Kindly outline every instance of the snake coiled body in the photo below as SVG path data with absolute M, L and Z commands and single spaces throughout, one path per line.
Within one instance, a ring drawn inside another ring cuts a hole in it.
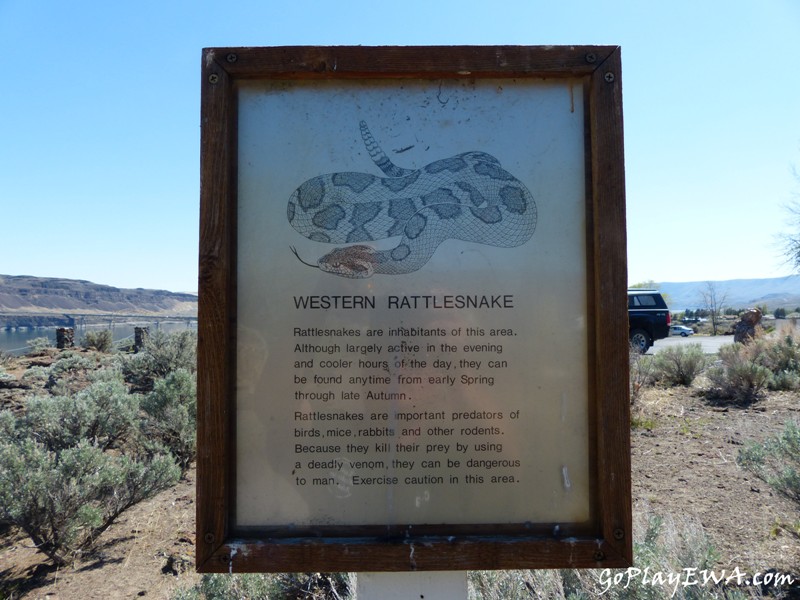
M 293 228 L 311 240 L 334 244 L 355 244 L 333 250 L 318 260 L 319 269 L 344 277 L 357 278 L 369 277 L 374 273 L 394 275 L 414 272 L 424 266 L 444 240 L 453 239 L 501 247 L 516 247 L 529 241 L 537 225 L 537 209 L 532 195 L 520 181 L 503 169 L 496 158 L 484 152 L 471 151 L 433 162 L 420 169 L 405 169 L 394 165 L 380 148 L 362 120 L 361 127 L 362 138 L 373 161 L 386 177 L 357 172 L 341 172 L 322 175 L 307 180 L 294 191 L 288 202 L 287 217 Z M 399 244 L 388 250 L 379 250 L 362 243 L 399 236 Z

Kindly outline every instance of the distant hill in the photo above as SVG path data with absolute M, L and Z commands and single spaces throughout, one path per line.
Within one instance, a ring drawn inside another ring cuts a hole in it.
M 177 293 L 160 290 L 134 289 L 123 289 L 82 280 L 0 275 L 0 327 L 28 325 L 59 325 L 66 321 L 66 315 L 106 315 L 119 314 L 124 315 L 197 317 L 197 296 L 185 293 Z
M 712 281 L 719 299 L 724 293 L 727 297 L 723 305 L 735 308 L 745 308 L 758 305 L 766 305 L 771 311 L 778 307 L 793 309 L 800 306 L 800 275 L 793 275 L 785 277 L 758 279 L 742 279 L 719 281 Z M 659 284 L 660 291 L 667 296 L 668 305 L 672 311 L 701 308 L 703 304 L 702 293 L 707 287 L 707 281 L 699 282 L 666 282 Z

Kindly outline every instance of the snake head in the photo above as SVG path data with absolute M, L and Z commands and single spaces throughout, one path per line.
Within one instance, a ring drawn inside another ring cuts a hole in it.
M 323 271 L 347 278 L 368 278 L 373 275 L 376 262 L 376 249 L 362 244 L 334 249 L 318 260 L 318 266 Z

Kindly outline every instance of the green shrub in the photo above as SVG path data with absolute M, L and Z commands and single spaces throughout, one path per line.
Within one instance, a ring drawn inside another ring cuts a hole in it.
M 7 351 L 0 349 L 0 367 L 4 367 L 8 366 L 12 364 L 14 360 L 14 355 Z
M 276 591 L 273 597 L 277 600 L 292 600 L 296 598 L 307 598 L 311 600 L 339 600 L 349 597 L 351 593 L 356 591 L 349 574 L 343 573 L 282 573 L 276 579 Z
M 143 349 L 140 353 L 127 357 L 122 364 L 122 369 L 126 380 L 142 391 L 152 391 L 155 380 L 162 378 L 170 373 L 179 369 L 183 369 L 192 373 L 196 372 L 196 348 L 197 338 L 196 333 L 190 330 L 168 335 L 161 332 L 156 332 L 147 337 Z
M 14 415 L 10 410 L 0 411 L 0 440 L 5 440 L 9 439 L 15 434 L 16 428 L 16 420 Z
M 648 355 L 643 354 L 631 345 L 629 356 L 629 380 L 630 402 L 632 406 L 638 401 L 645 387 L 653 385 L 654 379 L 653 357 Z
M 100 330 L 98 331 L 87 331 L 82 339 L 80 343 L 83 348 L 95 350 L 99 352 L 106 353 L 112 352 L 114 348 L 113 339 L 113 333 L 109 330 Z
M 51 366 L 51 372 L 58 374 L 66 373 L 79 370 L 87 370 L 92 369 L 96 366 L 96 362 L 90 358 L 71 351 L 67 351 L 59 355 L 59 358 Z
M 284 573 L 280 574 L 205 574 L 200 583 L 189 589 L 180 590 L 173 596 L 173 600 L 226 600 L 233 598 L 240 600 L 259 600 L 268 598 L 272 600 L 295 600 L 300 598 L 310 600 L 344 600 L 354 594 L 355 585 L 352 574 L 342 573 L 331 574 L 327 573 Z
M 709 391 L 709 396 L 714 398 L 723 399 L 745 404 L 750 403 L 759 398 L 772 379 L 772 372 L 762 364 L 760 358 L 764 343 L 761 339 L 747 345 L 737 344 L 722 346 L 719 352 L 720 364 L 710 368 L 706 374 L 711 384 Z
M 23 381 L 48 381 L 50 374 L 50 368 L 41 366 L 34 366 L 29 368 L 23 373 L 22 378 Z
M 712 382 L 711 394 L 718 397 L 731 399 L 741 402 L 751 402 L 759 397 L 764 389 L 791 391 L 800 389 L 800 344 L 794 332 L 778 337 L 760 337 L 746 345 L 736 344 L 723 347 L 720 351 L 721 364 L 708 372 L 709 378 Z
M 26 341 L 29 349 L 27 354 L 31 356 L 37 356 L 45 353 L 48 349 L 52 347 L 52 343 L 49 338 L 45 337 L 38 337 Z
M 124 377 L 120 366 L 118 362 L 112 362 L 108 364 L 100 364 L 99 367 L 87 372 L 87 378 L 90 382 L 113 381 L 124 383 Z
M 91 371 L 97 367 L 96 362 L 90 358 L 71 352 L 65 352 L 49 367 L 46 387 L 51 393 L 58 394 L 64 394 L 69 393 L 69 386 L 66 381 L 73 376 Z
M 58 359 L 54 362 L 52 366 L 60 365 L 57 368 L 62 371 L 73 371 L 79 369 L 92 369 L 97 363 L 87 356 L 73 350 L 65 350 L 58 354 Z
M 28 400 L 27 411 L 18 418 L 32 438 L 48 450 L 57 452 L 76 445 L 87 438 L 95 446 L 103 450 L 116 447 L 124 440 L 136 441 L 138 435 L 137 426 L 139 399 L 135 396 L 128 397 L 125 393 L 106 384 L 96 384 L 73 396 L 35 397 Z
M 668 347 L 656 354 L 654 358 L 654 377 L 659 381 L 669 386 L 690 386 L 697 376 L 706 367 L 707 361 L 700 344 L 688 344 L 690 345 Z
M 183 474 L 188 470 L 196 455 L 196 420 L 197 416 L 196 393 L 196 381 L 193 374 L 182 368 L 169 374 L 164 378 L 155 382 L 153 391 L 146 395 L 141 405 L 147 417 L 144 426 L 144 431 L 148 440 L 155 441 L 169 450 L 173 455 Z
M 761 355 L 759 359 L 762 364 L 772 372 L 772 377 L 767 386 L 772 390 L 789 391 L 800 389 L 800 345 L 793 332 L 787 335 L 770 340 L 762 340 L 760 344 Z
M 774 372 L 785 371 L 796 372 L 800 371 L 800 346 L 792 333 L 781 337 L 769 340 L 762 340 L 760 347 L 761 347 L 762 355 L 761 359 L 764 365 Z
M 9 412 L 0 413 L 0 520 L 18 526 L 56 565 L 63 565 L 92 546 L 95 540 L 124 510 L 174 484 L 180 475 L 180 470 L 168 453 L 149 447 L 146 452 L 139 442 L 138 415 L 139 398 L 128 394 L 124 384 L 118 381 L 100 381 L 73 396 L 33 398 L 29 400 L 26 413 L 16 417 Z
M 123 382 L 116 380 L 101 381 L 93 382 L 89 387 L 74 395 L 79 400 L 83 400 L 95 409 L 95 414 L 88 424 L 87 437 L 93 440 L 94 445 L 99 445 L 105 449 L 116 447 L 123 441 L 136 442 L 139 433 L 137 419 L 140 397 L 135 394 L 129 394 Z
M 171 600 L 226 600 L 232 598 L 239 600 L 259 600 L 269 598 L 274 598 L 275 582 L 276 577 L 269 574 L 205 574 L 199 583 L 191 588 L 178 590 Z
M 587 600 L 600 597 L 612 600 L 630 599 L 707 598 L 723 597 L 721 590 L 710 585 L 682 588 L 674 595 L 674 587 L 668 583 L 661 585 L 653 583 L 653 573 L 680 573 L 688 564 L 700 571 L 713 568 L 718 556 L 702 525 L 690 519 L 677 521 L 669 516 L 654 513 L 646 506 L 640 504 L 634 515 L 634 566 L 643 572 L 647 569 L 651 575 L 649 582 L 640 577 L 632 577 L 629 581 L 625 576 L 625 570 L 549 570 L 527 571 L 470 571 L 468 578 L 468 599 L 473 600 L 504 600 L 508 598 L 546 598 L 550 600 Z M 622 584 L 613 586 L 613 576 L 622 574 Z
M 117 341 L 115 345 L 116 350 L 123 353 L 129 354 L 135 352 L 136 349 L 134 340 L 131 338 L 126 338 Z
M 800 502 L 800 428 L 797 423 L 789 422 L 781 433 L 767 440 L 763 443 L 752 443 L 740 451 L 737 457 L 737 463 L 744 468 L 751 471 L 781 493 L 797 502 Z
M 0 443 L 0 519 L 17 526 L 31 538 L 38 549 L 47 555 L 55 564 L 66 565 L 74 557 L 91 546 L 96 538 L 125 510 L 175 483 L 178 477 L 178 468 L 169 457 L 157 456 L 147 462 L 140 462 L 123 455 L 113 456 L 92 445 L 86 440 L 57 452 L 49 451 L 31 439 L 17 439 L 12 442 Z
M 783 370 L 773 374 L 768 383 L 769 389 L 776 391 L 795 391 L 800 389 L 800 373 L 793 371 Z

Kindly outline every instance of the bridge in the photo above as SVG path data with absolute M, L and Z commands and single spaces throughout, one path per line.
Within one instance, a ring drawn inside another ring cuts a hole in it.
M 145 323 L 156 323 L 156 329 L 161 322 L 184 322 L 188 325 L 197 322 L 197 316 L 158 314 L 160 315 L 140 314 L 106 313 L 0 313 L 0 327 L 7 329 L 21 327 L 81 327 L 85 325 L 107 324 L 111 326 L 118 324 Z
M 107 323 L 112 326 L 116 324 L 147 323 L 155 323 L 157 328 L 161 322 L 184 322 L 188 325 L 197 321 L 197 316 L 171 315 L 153 315 L 109 313 L 74 313 L 76 314 L 65 313 L 64 316 L 68 318 L 74 327 L 80 327 L 88 324 Z
M 133 314 L 111 313 L 64 313 L 65 317 L 72 319 L 76 321 L 87 318 L 94 318 L 102 320 L 113 320 L 117 322 L 127 322 L 144 321 L 148 322 L 163 321 L 197 321 L 197 316 L 152 314 Z

